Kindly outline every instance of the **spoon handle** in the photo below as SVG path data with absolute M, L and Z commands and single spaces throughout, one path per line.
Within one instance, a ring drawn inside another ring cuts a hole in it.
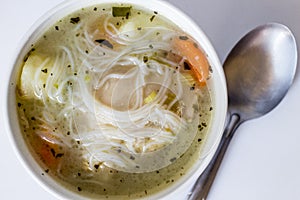
M 215 178 L 224 156 L 227 149 L 236 129 L 237 129 L 241 122 L 240 118 L 238 115 L 232 114 L 222 136 L 220 143 L 212 159 L 207 167 L 197 180 L 188 198 L 190 200 L 206 200 L 207 197 L 211 187 Z

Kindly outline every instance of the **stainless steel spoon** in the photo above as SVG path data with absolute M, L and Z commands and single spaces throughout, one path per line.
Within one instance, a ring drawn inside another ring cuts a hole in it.
M 227 81 L 229 104 L 228 112 L 229 116 L 229 121 L 224 132 L 218 148 L 213 158 L 208 166 L 198 179 L 193 188 L 189 197 L 190 200 L 206 200 L 208 194 L 226 150 L 236 130 L 240 124 L 247 120 L 259 117 L 267 113 L 277 106 L 286 94 L 292 83 L 295 74 L 297 63 L 297 49 L 295 39 L 290 30 L 286 27 L 280 24 L 274 23 L 270 23 L 256 28 L 243 37 L 236 45 L 229 54 L 224 64 L 224 69 Z

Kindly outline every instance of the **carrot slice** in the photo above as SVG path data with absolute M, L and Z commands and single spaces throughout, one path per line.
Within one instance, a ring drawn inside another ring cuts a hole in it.
M 59 149 L 58 146 L 56 146 L 50 143 L 47 143 L 42 145 L 39 151 L 42 159 L 45 163 L 45 164 L 51 168 L 55 167 L 57 166 L 59 161 L 56 157 L 56 153 Z
M 61 149 L 60 150 L 60 145 L 57 143 L 56 142 L 57 138 L 50 133 L 45 131 L 41 137 L 41 134 L 37 141 L 39 145 L 38 144 L 37 150 L 39 153 L 41 157 L 41 158 L 47 166 L 51 168 L 55 168 L 59 163 L 59 161 L 60 157 L 64 155 Z
M 177 50 L 179 55 L 187 59 L 187 61 L 190 67 L 192 72 L 200 86 L 202 86 L 206 85 L 206 80 L 208 79 L 209 75 L 209 64 L 207 59 L 205 55 L 201 49 L 199 49 L 197 44 L 192 40 L 186 37 L 176 37 L 174 40 L 173 45 L 175 49 L 176 50 Z

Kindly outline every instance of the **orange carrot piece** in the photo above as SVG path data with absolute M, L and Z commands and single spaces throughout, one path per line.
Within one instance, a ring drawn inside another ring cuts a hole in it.
M 197 81 L 201 86 L 205 85 L 207 80 L 209 76 L 209 64 L 207 59 L 202 50 L 198 48 L 196 43 L 192 40 L 187 38 L 182 39 L 178 38 L 174 38 L 174 47 L 178 52 L 179 55 L 187 59 L 187 61 L 191 69 L 191 70 Z
M 51 167 L 51 168 L 56 166 L 58 163 L 57 164 L 57 160 L 53 154 L 51 153 L 51 149 L 54 149 L 46 145 L 43 145 L 41 149 L 40 150 L 40 154 L 42 159 L 45 163 L 47 166 Z
M 39 146 L 37 150 L 40 154 L 41 158 L 45 163 L 45 164 L 51 168 L 55 167 L 57 166 L 59 162 L 59 158 L 63 155 L 59 147 L 60 147 L 59 144 L 54 143 L 52 142 L 56 140 L 56 137 L 45 131 L 42 137 L 41 137 L 37 140 L 41 140 L 39 142 Z

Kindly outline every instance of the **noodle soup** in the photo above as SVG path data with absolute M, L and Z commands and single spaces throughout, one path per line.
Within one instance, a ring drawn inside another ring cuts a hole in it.
M 213 63 L 199 42 L 159 12 L 132 3 L 106 3 L 87 6 L 76 9 L 53 23 L 32 42 L 21 62 L 15 89 L 15 98 L 18 120 L 25 143 L 34 159 L 42 169 L 39 174 L 41 179 L 51 177 L 55 182 L 82 197 L 117 199 L 147 198 L 186 179 L 186 174 L 190 174 L 201 157 L 205 157 L 202 149 L 205 144 L 215 116 L 215 107 L 211 81 L 215 73 Z

